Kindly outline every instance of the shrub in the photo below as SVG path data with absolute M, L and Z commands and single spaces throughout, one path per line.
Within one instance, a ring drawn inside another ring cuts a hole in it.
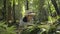
M 8 25 L 4 24 L 6 22 L 0 22 L 0 34 L 16 34 L 15 29 L 15 27 L 14 26 L 8 27 Z

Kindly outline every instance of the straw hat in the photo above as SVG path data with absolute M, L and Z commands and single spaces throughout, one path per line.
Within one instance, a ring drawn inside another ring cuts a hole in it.
M 35 13 L 31 11 L 27 11 L 26 14 L 27 15 L 34 15 L 32 16 L 37 15 Z

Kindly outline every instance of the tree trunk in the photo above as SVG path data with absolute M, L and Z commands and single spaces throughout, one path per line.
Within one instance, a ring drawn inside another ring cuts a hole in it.
M 30 10 L 29 9 L 28 2 L 29 4 L 28 0 L 26 0 L 26 10 Z
M 14 23 L 16 23 L 15 14 L 15 0 L 13 0 L 13 19 Z
M 6 20 L 6 0 L 4 0 L 3 5 L 4 3 L 3 12 L 3 19 Z
M 51 0 L 52 4 L 53 4 L 58 15 L 60 15 L 60 12 L 57 5 L 56 0 Z
M 11 2 L 10 1 L 12 0 L 7 0 L 7 10 L 8 8 L 7 13 L 7 20 L 8 26 L 11 26 L 13 22 L 13 17 L 12 13 Z

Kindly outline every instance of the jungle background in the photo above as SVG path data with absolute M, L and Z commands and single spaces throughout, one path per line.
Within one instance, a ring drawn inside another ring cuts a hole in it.
M 29 10 L 30 10 L 36 13 L 36 16 L 34 18 L 34 24 L 36 25 L 34 25 L 30 27 L 29 27 L 23 31 L 22 30 L 22 34 L 37 34 L 38 31 L 38 34 L 60 34 L 60 30 L 59 32 L 60 28 L 60 0 L 0 0 L 0 34 L 19 34 L 20 31 L 18 31 L 19 29 L 19 25 L 18 25 L 20 21 L 20 19 L 24 17 L 26 12 Z

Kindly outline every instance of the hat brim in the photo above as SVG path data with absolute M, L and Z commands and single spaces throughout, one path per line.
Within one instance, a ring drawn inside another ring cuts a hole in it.
M 26 14 L 29 15 L 37 15 L 34 13 L 29 13 L 31 14 Z

